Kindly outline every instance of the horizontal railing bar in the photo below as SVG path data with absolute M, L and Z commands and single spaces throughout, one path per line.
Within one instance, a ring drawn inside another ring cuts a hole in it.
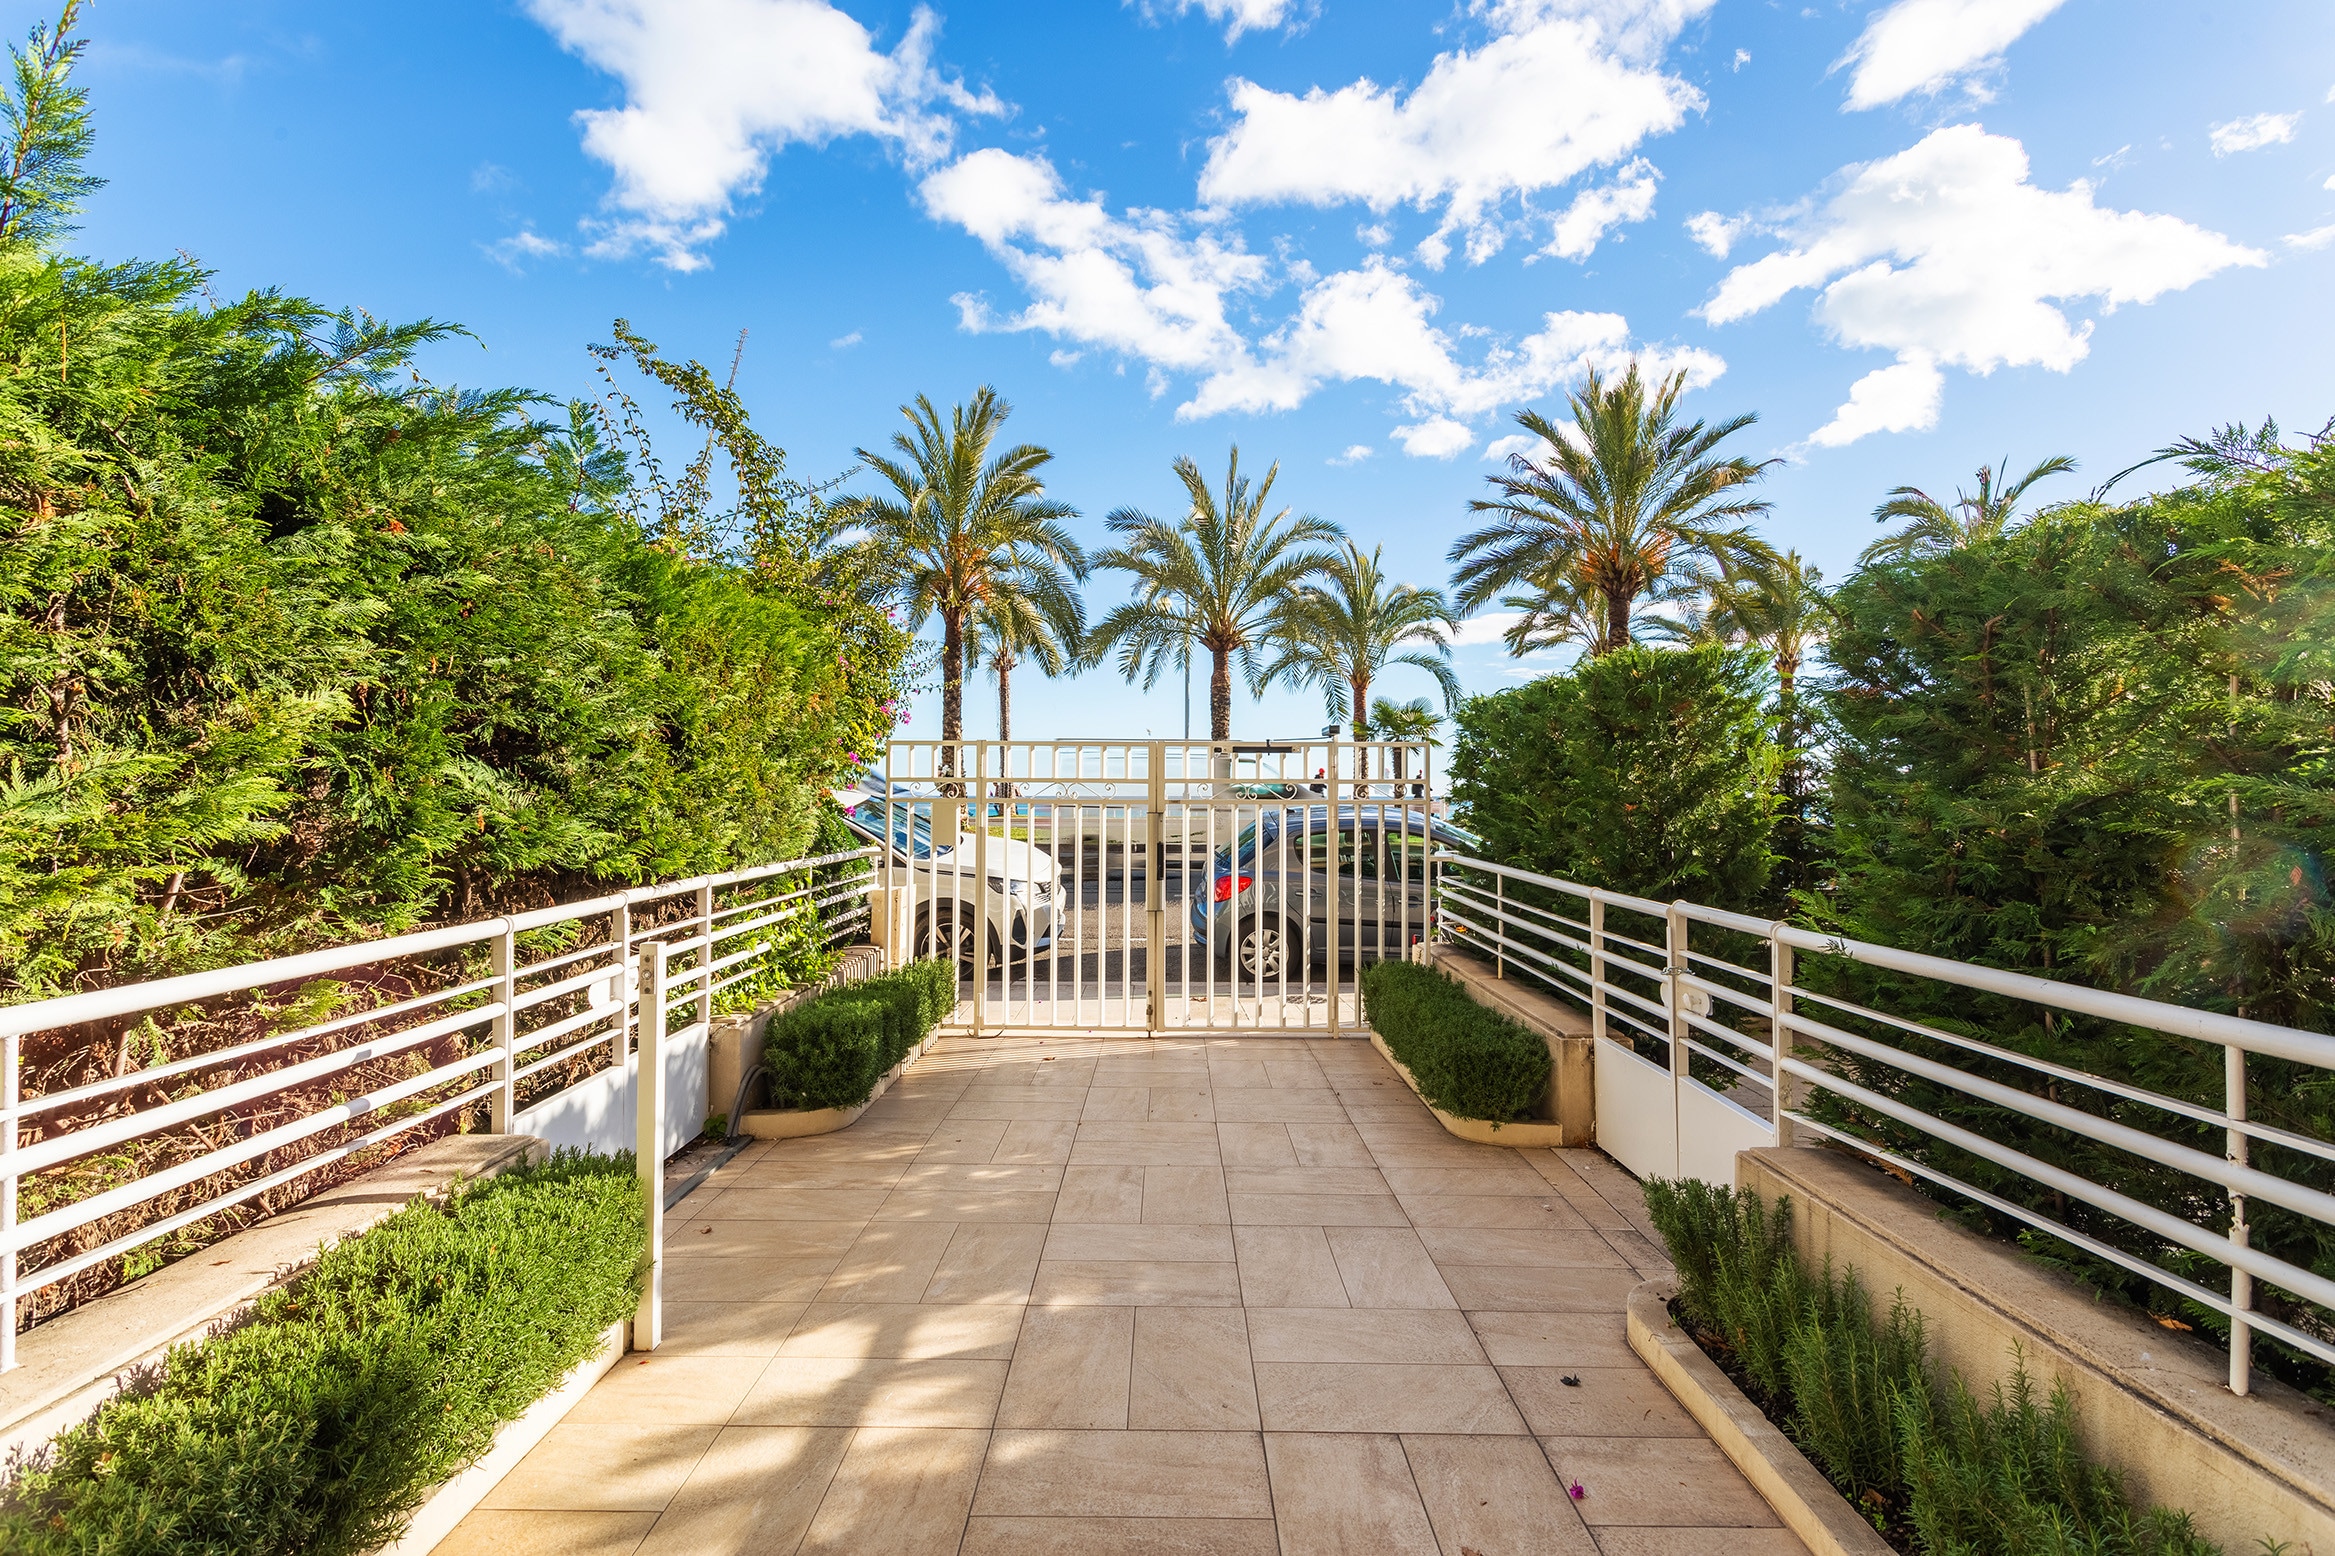
M 1766 1061 L 1772 1060 L 1772 1050 L 1768 1044 L 1751 1038 L 1709 1018 L 1682 1009 L 1680 1015 L 1691 1029 L 1698 1030 Z
M 622 1006 L 612 1005 L 573 1014 L 547 1025 L 516 1036 L 513 1043 L 513 1053 L 526 1053 L 557 1040 L 568 1033 L 615 1020 L 626 1008 Z M 602 1033 L 594 1040 L 605 1042 L 610 1034 Z
M 1772 1088 L 1771 1077 L 1703 1044 L 1690 1038 L 1686 1040 L 1686 1046 L 1691 1053 L 1698 1054 L 1711 1061 L 1766 1088 Z

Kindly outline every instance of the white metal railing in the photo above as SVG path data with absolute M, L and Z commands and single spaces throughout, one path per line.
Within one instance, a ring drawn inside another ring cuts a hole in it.
M 1597 1041 L 1598 1143 L 1639 1174 L 1732 1180 L 1733 1153 L 1744 1144 L 1791 1144 L 1795 1129 L 1839 1139 L 1903 1172 L 1931 1181 L 2168 1288 L 2230 1319 L 2230 1388 L 2249 1392 L 2252 1334 L 2259 1332 L 2332 1364 L 2335 1343 L 2256 1308 L 2256 1280 L 2335 1313 L 2335 1281 L 2249 1245 L 2247 1205 L 2256 1199 L 2335 1228 L 2335 1196 L 2251 1165 L 2254 1142 L 2335 1161 L 2335 1144 L 2249 1119 L 2246 1096 L 2248 1054 L 2335 1072 L 2335 1037 L 1852 940 L 1683 901 L 1655 902 L 1444 851 L 1436 855 L 1441 932 L 1493 958 L 1497 975 L 1523 974 L 1586 1006 Z M 2223 1055 L 2223 1106 L 2215 1108 L 2021 1052 L 1808 987 L 1795 968 L 1800 955 L 1835 959 L 2218 1047 Z M 2221 1233 L 1862 1084 L 1843 1057 L 1917 1078 L 2212 1186 L 2229 1204 L 2229 1229 Z M 2227 1294 L 1812 1114 L 1808 1102 L 1819 1091 L 1940 1142 L 2225 1267 Z M 1922 1039 L 1955 1053 L 2078 1086 L 2222 1132 L 2218 1155 L 1901 1047 L 1890 1034 Z M 1758 941 L 1766 965 L 1743 965 L 1693 941 L 1698 926 Z M 1613 909 L 1662 924 L 1632 937 L 1607 925 Z
M 510 1132 L 524 1094 L 539 1100 L 592 1072 L 629 1063 L 640 1024 L 637 966 L 654 947 L 666 999 L 653 1033 L 677 1040 L 710 1023 L 721 994 L 762 975 L 782 936 L 806 934 L 829 946 L 867 921 L 868 848 L 630 889 L 571 904 L 249 964 L 0 1008 L 0 1372 L 13 1367 L 22 1302 L 44 1288 L 465 1108 L 482 1109 L 489 1130 Z M 84 1083 L 27 1094 L 24 1040 L 66 1028 L 129 1031 L 192 1011 L 254 1029 L 223 1045 Z M 431 977 L 440 986 L 281 1032 L 264 1031 L 266 995 L 386 964 Z M 107 1170 L 103 1187 L 58 1180 L 105 1153 L 134 1167 Z M 176 1158 L 150 1172 L 134 1170 L 139 1146 Z M 28 1183 L 48 1203 L 23 1220 L 18 1213 Z M 265 1107 L 290 1116 L 253 1129 L 250 1112 Z M 192 1201 L 142 1216 L 159 1199 L 188 1192 Z

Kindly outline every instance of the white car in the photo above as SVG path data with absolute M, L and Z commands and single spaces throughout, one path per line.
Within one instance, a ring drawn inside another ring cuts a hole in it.
M 886 849 L 876 891 L 875 916 L 886 944 L 895 933 L 904 937 L 914 958 L 944 955 L 952 946 L 961 969 L 974 970 L 976 944 L 986 938 L 988 966 L 1051 949 L 1060 877 L 1053 855 L 1028 843 L 992 835 L 984 841 L 967 832 L 946 845 L 934 846 L 928 809 L 903 800 L 892 807 L 888 837 L 885 797 L 839 790 L 836 797 L 853 832 Z

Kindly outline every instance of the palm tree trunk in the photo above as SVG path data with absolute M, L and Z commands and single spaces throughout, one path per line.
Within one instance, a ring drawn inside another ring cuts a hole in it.
M 1596 651 L 1601 654 L 1627 647 L 1631 641 L 1630 629 L 1634 594 L 1621 589 L 1609 588 L 1604 591 L 1606 602 L 1606 631 L 1603 645 Z
M 1001 742 L 1010 741 L 1010 675 L 1014 662 L 1011 656 L 1001 653 L 993 661 L 998 680 L 999 696 L 999 738 Z
M 1230 740 L 1231 685 L 1229 648 L 1217 647 L 1212 650 L 1213 659 L 1210 686 L 1211 739 L 1215 741 Z
M 1352 718 L 1354 740 L 1359 743 L 1368 739 L 1367 720 L 1367 698 L 1370 682 L 1367 676 L 1350 677 Z
M 942 746 L 938 756 L 941 776 L 954 777 L 956 770 L 956 742 L 962 736 L 962 685 L 964 649 L 962 612 L 943 612 L 944 639 L 942 649 Z

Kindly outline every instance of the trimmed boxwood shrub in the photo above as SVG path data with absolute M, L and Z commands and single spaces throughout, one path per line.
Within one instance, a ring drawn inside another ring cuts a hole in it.
M 108 1556 L 355 1555 L 392 1541 L 429 1491 L 486 1451 L 499 1425 L 515 1418 L 596 1348 L 601 1333 L 636 1307 L 646 1222 L 632 1157 L 559 1154 L 547 1163 L 460 1187 L 444 1208 L 418 1200 L 365 1234 L 331 1248 L 297 1284 L 264 1296 L 240 1328 L 174 1349 L 152 1386 L 126 1391 L 15 1471 L 0 1493 L 0 1549 L 27 1556 L 106 1552 Z
M 1455 1117 L 1505 1122 L 1522 1118 L 1548 1085 L 1551 1063 L 1546 1041 L 1525 1027 L 1475 1002 L 1455 981 L 1431 968 L 1401 961 L 1381 961 L 1366 968 L 1360 977 L 1369 1021 L 1398 1059 L 1410 1070 L 1427 1102 Z
M 951 962 L 927 959 L 890 973 L 841 987 L 799 1004 L 771 1021 L 764 1057 L 778 1105 L 810 1109 L 855 1107 L 867 1101 L 877 1081 L 945 1018 L 957 999 L 957 972 Z

